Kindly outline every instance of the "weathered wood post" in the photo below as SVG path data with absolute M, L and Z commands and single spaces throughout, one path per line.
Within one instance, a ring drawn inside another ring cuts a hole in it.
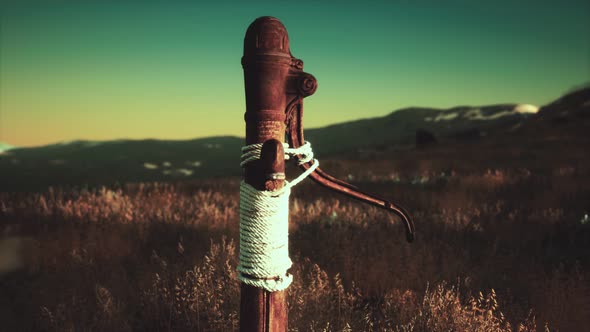
M 242 60 L 245 81 L 246 109 L 245 117 L 246 125 L 246 145 L 264 143 L 259 160 L 251 162 L 245 165 L 244 181 L 258 190 L 272 191 L 283 187 L 285 169 L 283 143 L 286 137 L 285 112 L 288 100 L 286 89 L 289 81 L 292 58 L 289 48 L 289 40 L 286 29 L 278 19 L 270 17 L 260 17 L 249 26 L 244 41 L 244 52 Z M 240 330 L 260 332 L 267 331 L 287 331 L 287 310 L 286 291 L 270 292 L 264 289 L 242 283 L 241 288 L 240 321 Z

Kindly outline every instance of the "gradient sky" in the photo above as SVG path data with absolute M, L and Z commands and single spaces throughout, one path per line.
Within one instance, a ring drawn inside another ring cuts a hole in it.
M 271 15 L 279 18 L 286 26 L 290 36 L 292 53 L 305 61 L 305 70 L 318 78 L 318 92 L 305 100 L 305 126 L 309 128 L 360 118 L 382 116 L 396 109 L 411 106 L 451 107 L 457 105 L 478 105 L 509 102 L 541 105 L 590 80 L 590 1 L 551 1 L 402 0 L 353 2 L 337 1 L 295 1 L 239 2 L 215 1 L 207 5 L 194 1 L 93 1 L 87 0 L 35 1 L 3 1 L 0 7 L 0 141 L 17 146 L 33 146 L 77 139 L 102 140 L 129 138 L 183 139 L 219 135 L 243 135 L 245 106 L 242 68 L 240 64 L 245 30 L 257 16 Z

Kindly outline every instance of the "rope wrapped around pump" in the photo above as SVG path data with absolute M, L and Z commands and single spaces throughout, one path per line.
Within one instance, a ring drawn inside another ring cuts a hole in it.
M 288 226 L 290 189 L 304 179 L 319 166 L 319 162 L 314 158 L 310 142 L 306 142 L 300 148 L 290 148 L 288 144 L 284 143 L 285 151 L 285 159 L 297 158 L 299 165 L 313 161 L 313 165 L 291 182 L 287 181 L 284 187 L 275 191 L 260 191 L 243 181 L 240 185 L 240 262 L 237 269 L 240 281 L 246 284 L 261 288 L 271 292 L 284 290 L 292 283 L 292 276 L 286 272 L 292 265 L 288 251 Z M 263 143 L 243 146 L 240 166 L 244 167 L 247 163 L 259 159 Z

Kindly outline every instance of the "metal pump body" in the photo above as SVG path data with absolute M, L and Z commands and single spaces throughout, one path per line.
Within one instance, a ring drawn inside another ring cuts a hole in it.
M 287 30 L 277 18 L 265 16 L 257 19 L 249 26 L 244 41 L 244 51 L 242 62 L 244 72 L 246 99 L 246 144 L 262 143 L 271 138 L 281 141 L 287 141 L 291 147 L 298 147 L 304 144 L 303 115 L 303 98 L 311 95 L 317 90 L 317 81 L 314 76 L 303 71 L 303 61 L 294 57 L 291 53 Z M 400 217 L 406 229 L 406 238 L 410 243 L 414 238 L 414 225 L 407 211 L 398 205 L 362 190 L 346 182 L 335 178 L 318 168 L 309 175 L 313 181 L 327 188 L 353 198 L 394 213 Z M 255 169 L 247 166 L 245 172 L 246 180 L 254 175 Z M 311 162 L 299 166 L 305 170 L 312 166 Z

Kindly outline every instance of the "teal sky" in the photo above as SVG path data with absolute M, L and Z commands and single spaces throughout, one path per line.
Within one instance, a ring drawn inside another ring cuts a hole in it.
M 541 105 L 590 80 L 590 1 L 545 1 L 405 0 L 350 2 L 322 1 L 212 2 L 206 5 L 193 1 L 26 1 L 2 2 L 0 10 L 0 141 L 17 146 L 32 146 L 77 139 L 103 140 L 126 138 L 182 139 L 222 135 L 243 135 L 244 89 L 240 61 L 246 28 L 258 16 L 270 15 L 279 18 L 289 30 L 292 54 L 305 61 L 305 70 L 318 78 L 318 92 L 305 100 L 305 127 L 316 127 L 354 119 L 384 115 L 396 109 L 411 106 L 448 107 L 458 105 L 479 105 L 509 102 Z

